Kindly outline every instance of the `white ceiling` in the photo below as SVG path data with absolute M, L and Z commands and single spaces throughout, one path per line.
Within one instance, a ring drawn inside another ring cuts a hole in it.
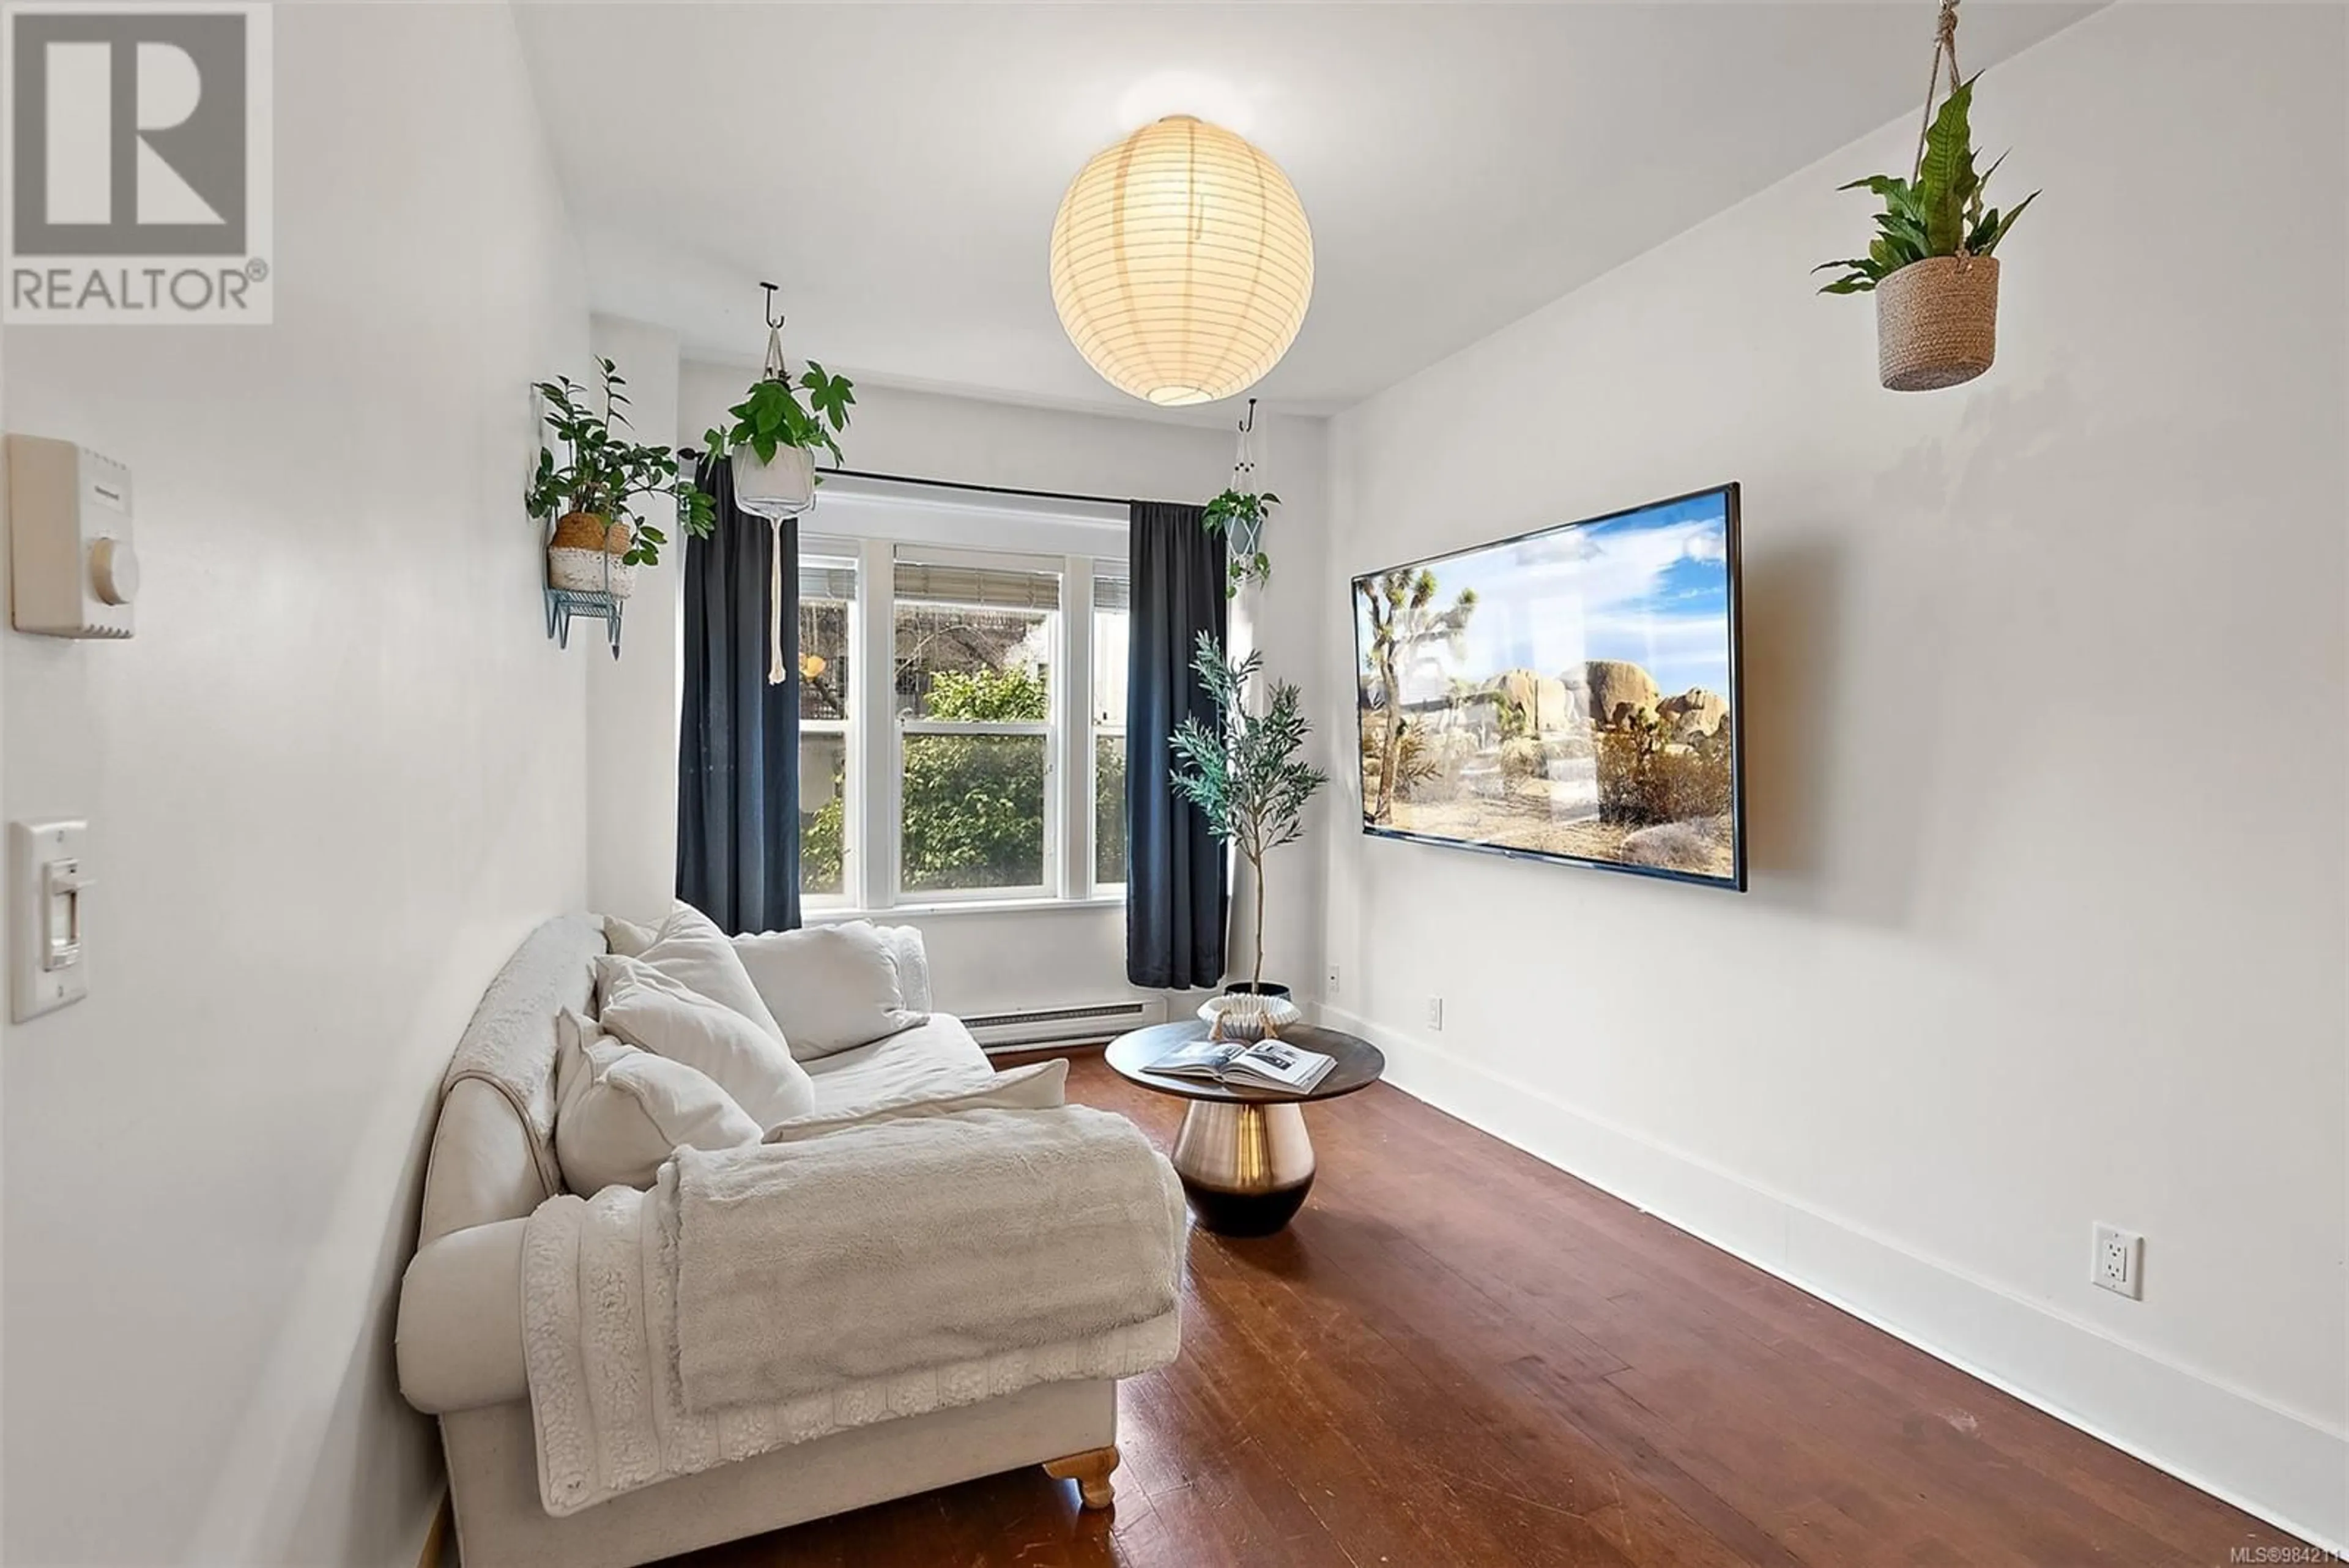
M 1231 125 L 1280 161 L 1301 193 L 1316 234 L 1317 278 L 1311 310 L 1292 352 L 1257 389 L 1271 407 L 1325 413 L 1360 400 L 1918 105 L 1930 57 L 1933 4 L 1080 5 L 680 4 L 536 4 L 521 6 L 523 35 L 600 309 L 675 327 L 692 356 L 757 359 L 763 344 L 758 280 L 783 284 L 789 353 L 879 379 L 1049 402 L 1143 408 L 1099 380 L 1063 337 L 1049 297 L 1045 246 L 1063 187 L 1090 154 L 1150 118 L 1181 109 Z M 2075 20 L 2093 5 L 1974 3 L 1961 14 L 1966 68 L 1986 67 Z

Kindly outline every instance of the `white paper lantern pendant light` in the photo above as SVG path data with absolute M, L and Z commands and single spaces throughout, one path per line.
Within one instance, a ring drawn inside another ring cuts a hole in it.
M 1050 236 L 1050 277 L 1055 306 L 1071 341 L 1087 361 L 1111 384 L 1157 405 L 1176 406 L 1216 400 L 1247 389 L 1276 366 L 1294 340 L 1308 310 L 1313 281 L 1312 241 L 1304 209 L 1287 176 L 1268 155 L 1232 131 L 1187 116 L 1172 116 L 1149 124 L 1087 161 L 1064 195 Z

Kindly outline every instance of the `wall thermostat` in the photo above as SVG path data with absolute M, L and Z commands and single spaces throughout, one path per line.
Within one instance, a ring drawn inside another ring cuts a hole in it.
M 131 475 L 128 466 L 66 441 L 11 434 L 7 439 L 10 530 L 12 536 L 12 620 L 18 631 L 74 638 L 127 639 L 134 633 L 132 605 L 140 581 L 131 533 Z

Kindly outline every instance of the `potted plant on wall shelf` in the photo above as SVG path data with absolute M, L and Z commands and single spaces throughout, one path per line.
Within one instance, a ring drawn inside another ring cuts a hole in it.
M 1216 840 L 1234 846 L 1251 868 L 1255 886 L 1255 954 L 1249 981 L 1233 983 L 1200 1009 L 1216 1038 L 1270 1036 L 1301 1018 L 1287 985 L 1267 983 L 1263 978 L 1265 884 L 1263 860 L 1268 851 L 1302 836 L 1301 814 L 1328 776 L 1299 758 L 1310 727 L 1301 713 L 1300 690 L 1292 682 L 1272 682 L 1262 714 L 1247 711 L 1247 690 L 1261 668 L 1261 654 L 1253 652 L 1235 666 L 1206 632 L 1201 632 L 1193 665 L 1216 711 L 1213 729 L 1187 717 L 1169 740 L 1178 762 L 1172 788 L 1201 811 Z
M 1955 0 L 1943 0 L 1932 77 L 1938 87 L 1945 56 L 1951 89 L 1938 114 L 1932 113 L 1930 91 L 1911 177 L 1872 175 L 1840 188 L 1869 190 L 1886 203 L 1867 255 L 1824 264 L 1814 271 L 1846 269 L 1820 293 L 1875 293 L 1878 317 L 1880 381 L 1895 390 L 1935 389 L 1968 381 L 1987 370 L 1994 360 L 1999 264 L 1992 254 L 2038 192 L 2003 213 L 1986 204 L 1986 185 L 1998 164 L 1977 175 L 1969 121 L 1974 78 L 1959 79 L 1955 51 Z
M 680 472 L 673 447 L 636 442 L 626 414 L 626 381 L 609 358 L 598 358 L 602 408 L 591 406 L 588 389 L 564 377 L 534 385 L 543 401 L 543 419 L 566 453 L 561 462 L 543 443 L 525 498 L 530 516 L 555 522 L 547 550 L 547 577 L 550 587 L 626 598 L 632 591 L 636 567 L 655 565 L 667 535 L 649 523 L 633 529 L 625 515 L 629 503 L 638 496 L 660 494 L 674 496 L 681 525 L 695 535 L 708 535 L 715 521 L 712 502 Z
M 727 410 L 733 423 L 711 428 L 704 437 L 710 460 L 730 462 L 736 504 L 742 512 L 771 518 L 796 516 L 812 507 L 817 481 L 812 459 L 817 449 L 828 450 L 836 464 L 843 460 L 836 437 L 847 428 L 854 396 L 850 379 L 829 374 L 812 359 L 794 382 L 784 362 L 779 333 L 785 318 L 773 313 L 772 299 L 776 285 L 765 284 L 770 336 L 764 372 L 742 400 Z

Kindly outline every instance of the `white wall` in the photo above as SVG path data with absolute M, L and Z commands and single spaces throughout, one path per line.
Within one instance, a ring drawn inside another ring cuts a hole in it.
M 1280 497 L 1265 535 L 1274 562 L 1269 582 L 1244 589 L 1233 608 L 1234 647 L 1264 653 L 1264 680 L 1295 681 L 1311 693 L 1319 685 L 1316 663 L 1323 644 L 1330 575 L 1328 421 L 1260 415 L 1257 450 L 1261 484 Z M 1332 833 L 1351 828 L 1355 806 L 1343 792 L 1355 735 L 1350 711 L 1339 725 L 1319 715 L 1304 757 L 1331 777 L 1306 815 L 1304 838 L 1270 852 L 1267 857 L 1264 973 L 1267 980 L 1288 983 L 1299 998 L 1309 1002 L 1320 997 L 1325 960 L 1320 902 Z M 1246 978 L 1254 961 L 1254 881 L 1243 863 L 1235 879 L 1233 939 L 1227 962 L 1234 979 Z
M 964 483 L 1110 496 L 1205 501 L 1227 483 L 1234 438 L 1227 429 L 1141 414 L 1132 417 L 1067 411 L 869 384 L 860 385 L 854 422 L 845 441 L 851 468 Z M 939 1006 L 962 1012 L 1049 1001 L 1108 999 L 1126 994 L 1121 908 L 1071 908 L 1024 911 L 885 916 L 925 929 Z M 1263 416 L 1262 473 L 1291 504 L 1274 526 L 1275 596 L 1266 602 L 1288 617 L 1263 632 L 1267 646 L 1301 674 L 1309 653 L 1322 531 L 1319 510 L 1325 469 L 1322 421 Z M 625 694 L 615 685 L 596 691 L 592 734 L 660 736 L 674 759 L 676 648 L 638 635 L 633 606 L 624 666 L 644 661 Z M 1315 850 L 1302 846 L 1286 850 L 1276 884 L 1268 971 L 1309 979 L 1320 949 Z M 590 884 L 622 887 L 622 867 L 673 868 L 674 814 L 595 806 Z M 695 443 L 757 376 L 757 367 L 686 361 L 677 381 L 678 440 Z M 803 530 L 833 528 L 821 504 Z M 1249 930 L 1243 921 L 1235 930 L 1234 953 L 1245 951 Z M 997 540 L 975 536 L 947 541 L 981 548 Z M 672 589 L 676 576 L 666 562 L 659 570 Z M 640 872 L 626 877 L 630 888 L 647 881 Z
M 79 440 L 134 467 L 145 580 L 135 641 L 109 645 L 5 635 L 5 815 L 88 815 L 97 890 L 88 911 L 92 996 L 5 1034 L 5 1557 L 20 1563 L 411 1564 L 441 1483 L 432 1428 L 396 1395 L 389 1337 L 439 1075 L 482 986 L 535 922 L 584 901 L 584 677 L 593 649 L 559 654 L 543 635 L 538 532 L 520 505 L 533 448 L 531 379 L 587 368 L 584 278 L 503 6 L 279 6 L 276 16 L 276 324 L 268 327 L 12 328 L 5 337 L 10 428 Z
M 1914 122 L 1889 127 L 1335 421 L 1332 570 L 1325 592 L 1322 715 L 1349 725 L 1352 652 L 1341 579 L 1356 572 L 1734 478 L 1744 483 L 1745 699 L 1753 890 L 1746 896 L 1333 835 L 1327 915 L 1341 1011 L 1389 1045 L 1401 1084 L 1994 1376 L 2145 1454 L 2337 1546 L 2348 1533 L 2344 1282 L 2344 22 L 2339 8 L 2119 5 L 1987 74 L 1979 97 L 1982 141 L 2014 151 L 2000 187 L 2048 192 L 2007 242 L 2000 365 L 1969 388 L 1909 397 L 1876 389 L 1868 302 L 1813 297 L 1806 269 L 1866 233 L 1867 202 L 1835 185 L 1909 161 Z M 2088 1284 L 2089 1227 L 2101 1219 L 2146 1234 L 2145 1300 L 2130 1303 Z M 1419 1027 L 1433 993 L 1448 1005 L 1441 1035 Z
M 589 904 L 595 909 L 654 914 L 667 909 L 675 886 L 678 700 L 681 692 L 682 571 L 685 532 L 676 524 L 674 504 L 654 499 L 633 508 L 637 524 L 650 522 L 671 540 L 657 566 L 641 569 L 623 618 L 622 658 L 613 659 L 600 622 L 576 622 L 573 631 L 593 653 L 586 678 L 588 774 L 586 789 Z M 660 441 L 678 425 L 678 348 L 675 333 L 656 326 L 600 315 L 591 320 L 591 346 L 596 357 L 612 358 L 624 379 L 638 440 Z

